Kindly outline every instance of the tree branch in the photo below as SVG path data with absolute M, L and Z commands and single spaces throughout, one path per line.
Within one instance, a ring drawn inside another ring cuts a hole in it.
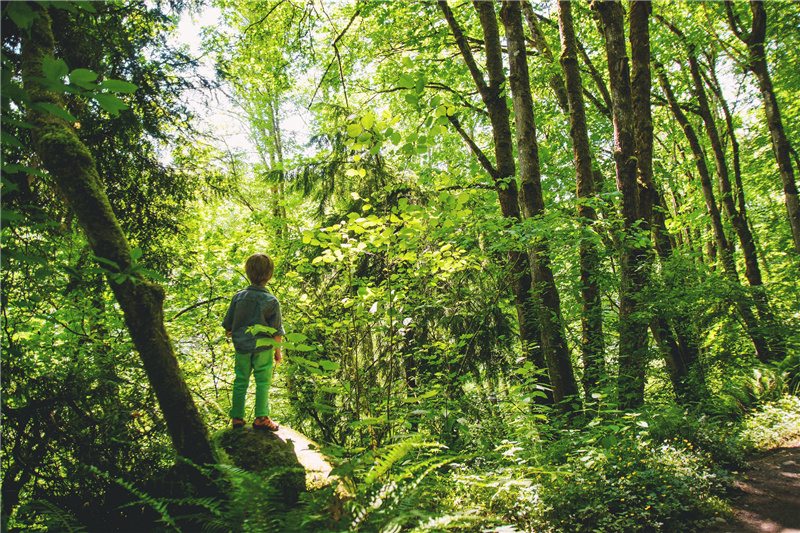
M 477 145 L 465 130 L 461 126 L 456 116 L 452 116 L 448 115 L 448 119 L 456 130 L 468 145 L 473 153 L 478 159 L 482 166 L 490 175 L 495 181 L 500 177 L 498 172 L 494 167 L 489 159 Z
M 170 322 L 171 321 L 176 319 L 185 313 L 191 310 L 206 304 L 212 303 L 217 301 L 226 299 L 228 297 L 222 296 L 213 298 L 207 299 L 196 303 L 180 311 L 170 318 Z

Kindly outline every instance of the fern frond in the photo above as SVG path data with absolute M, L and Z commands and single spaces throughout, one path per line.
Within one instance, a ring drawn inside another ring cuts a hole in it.
M 154 498 L 154 497 L 138 489 L 131 484 L 120 478 L 114 478 L 92 465 L 86 467 L 98 476 L 113 482 L 122 487 L 138 498 L 138 501 L 132 502 L 121 507 L 123 508 L 134 505 L 145 504 L 157 511 L 160 516 L 158 522 L 163 522 L 179 533 L 182 531 L 167 510 L 167 500 Z
M 44 500 L 35 500 L 23 506 L 22 510 L 35 512 L 46 521 L 47 529 L 57 531 L 63 531 L 67 533 L 84 533 L 86 530 L 70 512 L 60 508 L 48 501 Z
M 411 450 L 421 447 L 438 447 L 438 444 L 423 440 L 424 436 L 420 434 L 416 434 L 410 438 L 388 447 L 388 452 L 384 456 L 377 459 L 376 464 L 369 472 L 364 481 L 365 485 L 369 486 L 377 480 L 385 475 L 394 465 L 408 454 Z

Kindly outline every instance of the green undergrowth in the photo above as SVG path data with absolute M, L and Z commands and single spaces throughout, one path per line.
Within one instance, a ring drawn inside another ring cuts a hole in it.
M 700 531 L 728 517 L 730 512 L 725 498 L 726 490 L 745 465 L 744 458 L 750 453 L 770 447 L 800 435 L 800 400 L 795 397 L 785 397 L 765 405 L 738 422 L 718 420 L 675 409 L 625 416 L 597 418 L 579 430 L 562 431 L 544 443 L 537 440 L 506 440 L 497 448 L 495 456 L 477 464 L 464 463 L 452 468 L 452 475 L 441 480 L 442 509 L 474 509 L 476 514 L 484 517 L 482 527 L 503 524 L 497 531 L 552 532 Z
M 485 450 L 451 449 L 422 434 L 399 436 L 390 444 L 340 460 L 333 472 L 335 482 L 329 487 L 300 494 L 299 500 L 287 505 L 280 469 L 254 473 L 223 464 L 212 470 L 226 498 L 205 498 L 176 494 L 166 497 L 143 491 L 126 482 L 117 481 L 131 496 L 125 507 L 139 509 L 153 516 L 151 531 L 206 531 L 339 533 L 349 531 L 370 533 L 499 532 L 505 533 L 616 532 L 699 532 L 729 516 L 725 492 L 745 464 L 745 456 L 800 436 L 800 398 L 786 395 L 737 420 L 710 417 L 675 408 L 626 415 L 608 407 L 593 418 L 557 427 L 532 414 L 524 425 L 506 426 L 507 434 L 498 438 L 496 447 Z M 68 511 L 40 502 L 37 507 L 37 531 L 90 531 Z

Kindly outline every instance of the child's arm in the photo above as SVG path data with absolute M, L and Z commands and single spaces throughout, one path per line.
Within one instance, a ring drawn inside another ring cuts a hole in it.
M 274 360 L 276 364 L 280 362 L 282 359 L 281 347 L 276 345 L 275 350 Z M 274 335 L 274 340 L 279 343 L 283 340 L 281 335 L 276 335 L 275 337 Z

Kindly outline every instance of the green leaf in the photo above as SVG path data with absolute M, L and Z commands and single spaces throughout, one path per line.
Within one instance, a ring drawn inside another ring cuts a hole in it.
M 401 74 L 399 78 L 398 85 L 403 88 L 407 89 L 411 89 L 415 87 L 416 83 L 412 77 L 406 74 Z
M 353 137 L 358 137 L 361 133 L 363 130 L 362 126 L 359 124 L 351 124 L 347 126 L 347 132 L 348 136 Z
M 24 145 L 14 136 L 4 131 L 0 132 L 0 144 L 14 147 L 24 149 Z
M 128 108 L 127 104 L 126 104 L 117 97 L 111 94 L 105 93 L 91 95 L 100 105 L 106 111 L 113 115 L 118 115 L 119 111 Z
M 127 82 L 119 80 L 106 80 L 100 83 L 100 87 L 107 90 L 111 92 L 119 93 L 132 94 L 138 90 L 138 86 L 134 84 Z
M 331 371 L 336 370 L 340 368 L 339 364 L 333 361 L 324 360 L 320 360 L 319 363 L 323 370 L 327 371 Z
M 285 335 L 285 339 L 289 342 L 296 343 L 304 342 L 309 339 L 307 336 L 301 333 L 292 332 Z
M 90 1 L 88 0 L 73 0 L 73 3 L 77 6 L 86 11 L 92 13 L 97 13 L 96 9 L 92 6 Z
M 32 22 L 38 17 L 38 14 L 34 12 L 26 2 L 8 2 L 6 5 L 6 12 L 11 19 L 19 28 L 28 29 L 32 26 Z
M 49 57 L 45 57 L 43 61 L 43 70 L 47 78 L 52 81 L 59 81 L 69 74 L 69 67 L 63 59 L 59 59 L 55 60 Z
M 29 129 L 33 127 L 32 125 L 26 122 L 14 119 L 9 117 L 3 116 L 2 121 L 3 124 L 9 124 L 17 127 Z
M 421 94 L 424 90 L 427 81 L 424 75 L 421 75 L 416 81 L 415 85 L 415 89 L 418 94 Z
M 142 257 L 143 253 L 140 247 L 132 249 L 130 254 L 133 261 L 136 261 Z
M 361 119 L 361 123 L 365 129 L 370 129 L 373 127 L 374 123 L 374 116 L 372 113 L 368 113 L 364 115 L 365 116 Z
M 70 123 L 74 123 L 78 120 L 73 116 L 66 110 L 54 104 L 47 102 L 38 102 L 31 107 L 33 108 L 42 111 L 46 112 Z
M 98 74 L 97 74 L 90 70 L 86 69 L 76 69 L 69 74 L 70 83 L 86 88 L 91 88 L 94 86 L 93 82 L 98 78 Z
M 21 214 L 16 213 L 7 209 L 0 210 L 0 220 L 7 221 L 18 221 L 24 218 Z M 5 249 L 4 252 L 5 254 Z

